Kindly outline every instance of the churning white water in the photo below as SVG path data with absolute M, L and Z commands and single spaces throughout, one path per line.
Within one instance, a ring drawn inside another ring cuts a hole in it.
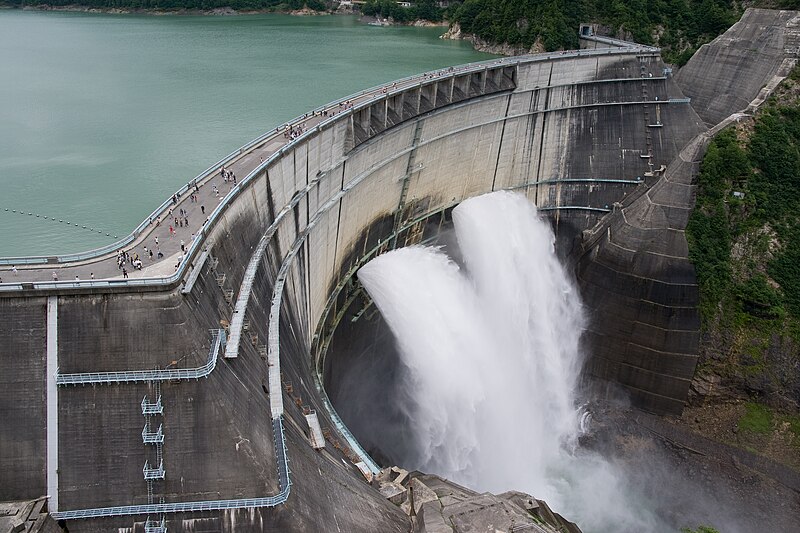
M 584 324 L 579 295 L 554 253 L 554 237 L 548 224 L 538 218 L 536 208 L 522 195 L 498 192 L 466 200 L 454 210 L 454 225 L 466 272 L 437 248 L 409 247 L 384 254 L 364 266 L 357 274 L 396 337 L 400 349 L 403 379 L 399 409 L 413 422 L 415 432 L 402 466 L 438 474 L 480 491 L 522 490 L 546 501 L 554 509 L 577 523 L 585 531 L 654 531 L 654 525 L 646 512 L 630 512 L 631 503 L 612 466 L 596 455 L 576 447 L 582 413 L 576 402 L 576 382 L 582 361 L 578 343 Z

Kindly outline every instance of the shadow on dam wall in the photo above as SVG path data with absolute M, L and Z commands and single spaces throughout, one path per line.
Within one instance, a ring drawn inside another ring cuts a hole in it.
M 323 373 L 337 396 L 336 368 L 323 358 L 334 328 L 363 297 L 349 280 L 359 265 L 380 251 L 426 239 L 446 224 L 452 207 L 468 197 L 500 189 L 521 191 L 554 221 L 562 257 L 573 265 L 589 314 L 590 371 L 629 390 L 636 404 L 656 413 L 681 411 L 694 369 L 697 343 L 697 290 L 682 231 L 693 202 L 692 180 L 704 144 L 706 127 L 666 69 L 656 49 L 636 47 L 504 59 L 426 78 L 362 102 L 293 142 L 259 167 L 220 212 L 191 258 L 183 278 L 169 285 L 0 291 L 0 391 L 6 425 L 0 435 L 0 501 L 50 495 L 51 512 L 148 503 L 143 466 L 156 460 L 155 450 L 143 441 L 142 399 L 162 398 L 164 478 L 152 483 L 154 501 L 191 502 L 239 500 L 274 495 L 279 489 L 272 419 L 279 399 L 292 480 L 290 497 L 277 507 L 201 511 L 167 516 L 170 531 L 330 530 L 335 525 L 346 531 L 408 531 L 408 517 L 364 483 L 356 448 L 344 437 L 317 381 Z M 66 386 L 50 385 L 54 374 L 199 367 L 209 356 L 212 330 L 221 329 L 240 340 L 232 358 L 219 355 L 215 369 L 199 380 Z M 144 530 L 145 515 L 69 521 L 70 531 Z M 325 448 L 311 448 L 308 414 L 315 413 L 325 436 Z M 714 83 L 736 85 L 720 74 Z

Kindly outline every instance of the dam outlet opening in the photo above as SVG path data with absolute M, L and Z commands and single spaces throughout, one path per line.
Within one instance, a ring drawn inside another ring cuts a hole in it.
M 389 240 L 345 285 L 349 306 L 340 312 L 323 356 L 323 382 L 334 407 L 368 453 L 380 464 L 434 473 L 475 490 L 499 493 L 514 489 L 541 496 L 558 512 L 573 519 L 584 531 L 659 531 L 659 524 L 651 503 L 628 483 L 623 473 L 601 455 L 579 443 L 592 420 L 578 382 L 584 356 L 580 342 L 586 319 L 575 283 L 556 255 L 553 229 L 524 195 L 503 191 L 472 198 L 418 223 L 417 230 Z

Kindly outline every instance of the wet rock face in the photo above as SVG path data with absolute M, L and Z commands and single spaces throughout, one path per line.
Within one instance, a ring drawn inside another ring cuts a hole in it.
M 712 325 L 712 330 L 704 333 L 701 339 L 699 360 L 701 370 L 693 377 L 688 404 L 695 406 L 724 401 L 748 398 L 759 398 L 774 408 L 796 412 L 800 407 L 800 346 L 790 337 L 777 334 L 770 335 L 765 345 L 757 339 L 741 339 L 730 331 L 718 329 Z

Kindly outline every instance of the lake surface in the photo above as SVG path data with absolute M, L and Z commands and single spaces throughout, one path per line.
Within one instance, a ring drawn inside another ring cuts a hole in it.
M 494 57 L 474 51 L 468 43 L 437 39 L 445 28 L 375 27 L 364 25 L 351 16 L 296 17 L 285 15 L 224 16 L 139 16 L 0 10 L 0 153 L 0 256 L 43 255 L 81 251 L 105 245 L 127 234 L 178 187 L 232 151 L 266 131 L 319 105 L 381 83 L 420 72 Z M 59 223 L 58 219 L 100 230 L 102 234 Z

